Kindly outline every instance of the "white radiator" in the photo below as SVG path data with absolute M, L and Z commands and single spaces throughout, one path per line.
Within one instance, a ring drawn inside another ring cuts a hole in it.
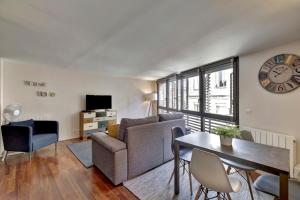
M 254 139 L 256 143 L 265 144 L 267 145 L 289 149 L 290 153 L 290 177 L 294 178 L 294 168 L 296 164 L 296 141 L 294 137 L 281 133 L 277 133 L 272 131 L 264 130 L 248 127 L 240 127 L 241 130 L 247 130 L 251 132 Z

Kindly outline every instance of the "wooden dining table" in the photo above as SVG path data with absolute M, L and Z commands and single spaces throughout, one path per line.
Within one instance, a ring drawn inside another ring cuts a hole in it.
M 237 139 L 233 139 L 232 146 L 224 146 L 220 144 L 220 138 L 218 135 L 202 132 L 196 132 L 175 139 L 175 163 L 174 167 L 175 173 L 175 179 L 174 190 L 175 194 L 179 194 L 180 190 L 179 180 L 180 176 L 179 171 L 179 148 L 182 146 L 186 147 L 195 148 L 218 155 L 219 157 L 249 166 L 254 168 L 260 170 L 273 174 L 280 176 L 280 189 L 279 194 L 281 200 L 288 200 L 288 188 L 289 170 L 290 172 L 289 163 L 289 150 L 282 148 L 265 145 L 243 140 Z

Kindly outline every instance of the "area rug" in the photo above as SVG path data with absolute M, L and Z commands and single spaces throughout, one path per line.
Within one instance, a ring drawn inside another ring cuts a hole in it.
M 194 199 L 198 188 L 199 184 L 193 177 L 193 196 L 190 195 L 189 182 L 188 175 L 185 171 L 185 174 L 182 174 L 182 167 L 180 173 L 180 195 L 174 195 L 174 178 L 169 185 L 168 182 L 171 175 L 173 168 L 173 160 L 159 167 L 133 179 L 127 181 L 122 184 L 129 190 L 137 197 L 142 200 L 165 200 L 172 199 L 183 200 Z M 242 187 L 240 193 L 232 193 L 231 196 L 233 200 L 249 200 L 251 199 L 247 184 L 245 180 L 237 174 L 233 174 L 232 176 L 239 179 L 242 183 Z M 272 196 L 256 191 L 253 187 L 254 200 L 273 200 Z M 209 197 L 212 197 L 216 195 L 214 192 L 209 192 Z M 203 195 L 201 195 L 200 199 L 203 199 Z M 212 176 L 211 179 L 216 178 Z
M 68 147 L 71 151 L 83 165 L 87 168 L 89 168 L 93 166 L 92 157 L 92 141 L 88 140 L 90 141 L 78 142 L 80 143 L 69 144 Z

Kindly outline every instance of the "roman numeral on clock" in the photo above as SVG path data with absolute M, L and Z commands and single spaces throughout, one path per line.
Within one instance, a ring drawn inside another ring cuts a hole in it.
M 277 91 L 280 92 L 285 92 L 286 89 L 284 85 L 283 84 L 279 84 L 277 87 Z
M 293 78 L 291 79 L 294 79 L 294 81 L 300 84 L 300 75 L 295 75 L 291 77 Z
M 295 88 L 298 86 L 297 84 L 290 80 L 290 81 L 285 82 L 284 84 L 286 88 L 294 89 Z

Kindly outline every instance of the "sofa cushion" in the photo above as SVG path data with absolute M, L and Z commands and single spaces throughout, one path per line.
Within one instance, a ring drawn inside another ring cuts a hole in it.
M 159 120 L 160 122 L 165 121 L 180 119 L 182 119 L 184 116 L 184 114 L 179 112 L 177 113 L 173 113 L 159 114 L 158 117 L 159 115 Z
M 34 135 L 35 133 L 35 129 L 34 120 L 32 119 L 28 120 L 15 122 L 11 122 L 10 125 L 13 126 L 27 126 L 32 127 L 32 131 Z
M 158 122 L 159 120 L 158 116 L 152 116 L 150 117 L 134 119 L 124 118 L 122 119 L 120 124 L 119 129 L 118 139 L 126 142 L 127 134 L 127 128 L 130 127 L 141 125 L 147 124 L 154 123 Z
M 58 142 L 58 135 L 55 133 L 49 133 L 45 134 L 37 134 L 32 137 L 32 147 L 33 151 L 41 148 L 54 143 Z

